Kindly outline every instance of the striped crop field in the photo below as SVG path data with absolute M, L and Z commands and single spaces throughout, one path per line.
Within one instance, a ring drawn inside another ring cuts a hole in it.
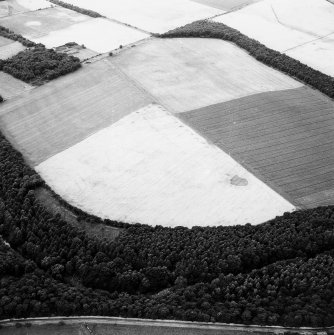
M 129 113 L 152 102 L 145 94 L 130 82 L 108 62 L 102 60 L 88 65 L 70 75 L 65 76 L 25 93 L 13 100 L 6 101 L 0 105 L 0 128 L 5 135 L 25 156 L 32 165 L 38 164 L 53 155 L 73 145 L 101 129 L 110 125 Z
M 262 92 L 280 90 L 301 87 L 300 83 L 289 77 L 257 61 L 247 53 L 231 43 L 216 39 L 184 38 L 177 38 L 173 39 L 153 39 L 125 51 L 109 60 L 148 91 L 163 105 L 173 112 L 182 112 Z
M 248 171 L 217 147 L 209 143 L 173 115 L 157 104 L 152 104 L 136 111 L 80 142 L 50 158 L 35 167 L 42 177 L 53 190 L 71 204 L 99 217 L 126 222 L 168 226 L 199 226 L 232 225 L 251 223 L 258 224 L 289 211 L 293 211 L 295 207 Z
M 177 115 L 185 122 L 228 153 L 257 176 L 297 206 L 309 208 L 315 206 L 332 204 L 334 200 L 334 102 L 319 93 L 306 87 L 296 89 L 263 93 L 250 96 L 224 103 L 213 105 Z

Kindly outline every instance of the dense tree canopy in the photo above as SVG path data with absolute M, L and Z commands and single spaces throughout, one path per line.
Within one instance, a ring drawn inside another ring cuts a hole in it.
M 82 8 L 66 2 L 58 0 L 49 0 L 50 2 L 63 7 L 80 13 L 95 18 L 99 17 L 103 17 L 102 15 L 94 11 L 87 9 Z
M 81 64 L 79 58 L 63 53 L 56 52 L 52 49 L 47 49 L 44 45 L 35 43 L 23 37 L 22 35 L 16 34 L 7 28 L 0 25 L 0 36 L 2 36 L 19 42 L 29 49 L 20 52 L 16 55 L 6 60 L 0 60 L 0 70 L 28 83 L 39 85 L 45 82 L 74 71 L 81 67 Z
M 107 315 L 137 317 L 248 323 L 321 326 L 334 324 L 334 271 L 333 252 L 334 207 L 323 207 L 312 210 L 289 213 L 258 226 L 213 227 L 175 228 L 151 227 L 143 225 L 124 225 L 125 230 L 116 241 L 95 240 L 47 210 L 35 198 L 34 190 L 44 184 L 38 174 L 26 165 L 20 154 L 14 150 L 6 139 L 0 135 L 0 233 L 10 246 L 0 241 L 0 314 L 2 318 L 50 315 Z M 100 220 L 85 214 L 92 222 Z
M 37 44 L 23 37 L 22 35 L 14 33 L 14 32 L 7 28 L 2 26 L 0 26 L 0 36 L 10 39 L 14 41 L 18 41 L 19 42 L 23 45 L 27 47 L 32 47 L 36 45 Z
M 48 81 L 76 70 L 81 67 L 80 60 L 76 57 L 70 56 L 64 53 L 58 53 L 51 49 L 47 49 L 42 45 L 38 45 L 33 48 L 23 51 L 12 57 L 6 60 L 0 60 L 0 70 L 28 83 L 36 84 L 40 84 L 46 81 Z

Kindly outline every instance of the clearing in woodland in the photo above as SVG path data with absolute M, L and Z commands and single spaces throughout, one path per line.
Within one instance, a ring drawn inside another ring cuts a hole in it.
M 206 107 L 186 113 L 177 114 L 182 120 L 225 151 L 263 180 L 298 206 L 307 208 L 333 204 L 334 198 L 334 105 L 333 101 L 319 93 L 306 87 L 298 89 L 258 94 L 228 102 Z
M 254 4 L 247 6 L 243 9 L 220 16 L 214 19 L 214 21 L 223 23 L 262 43 L 268 47 L 284 53 L 320 71 L 329 75 L 334 76 L 334 64 L 332 60 L 334 57 L 334 5 L 325 0 L 263 0 Z
M 74 73 L 55 80 L 18 97 L 14 100 L 8 101 L 0 105 L 0 126 L 1 130 L 17 149 L 21 151 L 32 165 L 37 164 L 80 141 L 97 131 L 111 124 L 131 112 L 152 102 L 145 94 L 131 83 L 108 62 L 104 61 L 98 61 L 83 67 Z
M 162 33 L 194 21 L 211 17 L 223 13 L 224 11 L 187 0 L 143 0 L 139 1 L 135 0 L 101 0 L 97 1 L 85 0 L 64 0 L 64 1 L 77 6 L 97 12 L 104 16 L 108 17 L 144 30 L 148 32 L 158 33 Z
M 175 38 L 173 39 L 154 39 L 123 52 L 110 60 L 135 81 L 139 83 L 148 91 L 163 105 L 173 112 L 182 112 L 217 103 L 234 99 L 256 93 L 294 88 L 302 86 L 299 82 L 259 62 L 238 47 L 231 43 L 215 39 L 183 38 Z
M 204 226 L 245 224 L 249 222 L 255 224 L 261 223 L 294 208 L 291 204 L 241 166 L 227 154 L 201 137 L 160 106 L 154 104 L 138 110 L 126 116 L 122 119 L 79 143 L 47 160 L 36 167 L 43 179 L 61 196 L 71 204 L 97 216 L 125 222 L 139 222 L 145 224 L 169 226 Z
M 0 17 L 15 15 L 19 13 L 25 12 L 36 11 L 42 9 L 51 7 L 52 5 L 49 1 L 43 0 L 6 0 L 0 2 Z

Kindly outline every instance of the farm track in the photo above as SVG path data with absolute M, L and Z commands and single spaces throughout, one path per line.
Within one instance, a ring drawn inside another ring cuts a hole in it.
M 334 103 L 317 92 L 306 87 L 296 89 L 273 92 L 262 93 L 232 101 L 201 108 L 190 112 L 177 114 L 181 119 L 248 168 L 256 175 L 298 206 L 305 207 L 311 207 L 328 204 L 332 201 L 334 192 L 334 156 Z
M 329 335 L 334 333 L 334 327 L 322 328 L 312 328 L 308 327 L 298 328 L 294 328 L 274 326 L 263 326 L 232 324 L 212 323 L 192 322 L 172 320 L 160 320 L 138 319 L 111 317 L 78 316 L 76 317 L 61 317 L 39 318 L 4 320 L 0 322 L 3 327 L 0 333 L 4 335 L 12 335 L 25 334 L 30 335 L 34 333 L 39 335 L 60 334 L 64 335 L 75 334 L 86 334 L 86 332 L 82 332 L 84 327 L 95 335 L 104 335 L 116 333 L 120 335 L 130 335 L 134 334 L 139 335 L 145 334 L 157 335 L 217 335 L 222 334 L 226 335 L 255 334 L 282 334 L 287 331 L 302 332 L 312 334 L 322 331 L 326 331 Z M 32 328 L 14 328 L 15 323 L 30 323 Z M 61 321 L 64 325 L 58 325 Z

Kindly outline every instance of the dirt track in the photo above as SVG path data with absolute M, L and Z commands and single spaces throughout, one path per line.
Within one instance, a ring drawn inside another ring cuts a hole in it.
M 0 321 L 0 323 L 3 327 L 0 331 L 0 335 L 11 335 L 26 334 L 30 335 L 41 334 L 45 335 L 58 334 L 66 335 L 73 334 L 107 335 L 108 334 L 128 335 L 137 334 L 182 335 L 203 335 L 205 334 L 212 335 L 225 334 L 223 335 L 258 334 L 282 334 L 287 331 L 298 331 L 307 334 L 314 334 L 324 330 L 329 334 L 334 334 L 334 327 L 325 329 L 321 328 L 289 328 L 266 326 L 250 326 L 230 324 L 190 322 L 169 320 L 128 319 L 113 317 L 101 317 L 87 316 L 85 317 L 60 317 L 8 320 Z M 30 323 L 32 327 L 20 327 L 22 328 L 13 327 L 18 323 L 24 324 Z M 77 328 L 73 327 L 77 324 Z

